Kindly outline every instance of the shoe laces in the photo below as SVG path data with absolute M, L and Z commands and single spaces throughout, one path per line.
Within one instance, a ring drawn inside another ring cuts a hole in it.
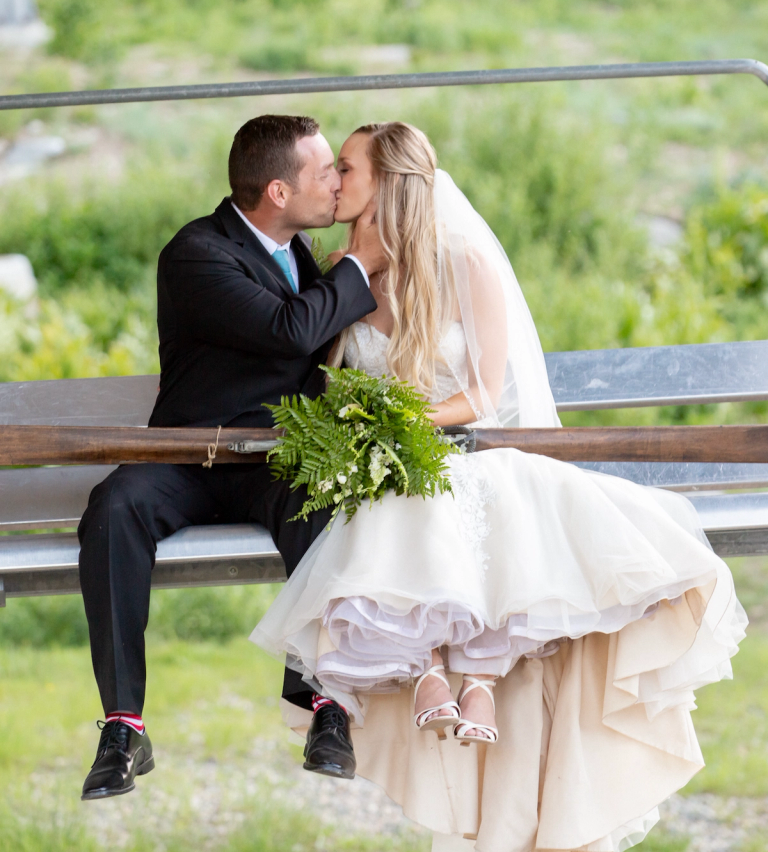
M 106 722 L 102 720 L 98 720 L 97 725 L 101 732 L 97 753 L 97 760 L 107 752 L 111 747 L 121 751 L 125 751 L 127 746 L 128 738 L 128 726 L 124 723 L 117 721 Z
M 329 724 L 345 732 L 347 725 L 347 714 L 337 705 L 326 705 L 318 710 L 318 715 L 322 712 L 322 723 Z

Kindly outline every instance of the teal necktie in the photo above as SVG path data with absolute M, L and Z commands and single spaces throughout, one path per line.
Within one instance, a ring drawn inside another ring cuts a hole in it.
M 284 249 L 277 249 L 272 256 L 285 275 L 294 292 L 298 294 L 298 288 L 293 276 L 290 266 L 288 251 Z

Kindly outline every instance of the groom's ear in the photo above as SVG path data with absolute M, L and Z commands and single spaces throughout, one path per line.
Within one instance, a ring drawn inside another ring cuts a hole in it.
M 265 190 L 264 195 L 277 207 L 281 209 L 285 208 L 291 196 L 291 189 L 285 182 L 279 179 L 275 179 L 268 184 Z

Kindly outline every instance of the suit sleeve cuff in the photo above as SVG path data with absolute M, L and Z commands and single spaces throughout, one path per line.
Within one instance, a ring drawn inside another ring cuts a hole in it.
M 366 284 L 370 289 L 370 284 L 369 277 L 364 267 L 357 257 L 351 254 L 347 254 L 345 257 L 353 261 L 357 265 L 363 276 Z

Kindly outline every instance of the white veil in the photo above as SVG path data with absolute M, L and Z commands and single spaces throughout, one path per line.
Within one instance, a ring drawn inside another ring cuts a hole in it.
M 438 266 L 438 283 L 444 307 L 443 315 L 445 324 L 459 313 L 467 343 L 467 370 L 465 374 L 454 373 L 479 422 L 490 427 L 554 427 L 560 425 L 549 383 L 542 349 L 532 317 L 505 251 L 489 227 L 445 171 L 437 168 L 434 181 L 434 202 L 436 222 Z

